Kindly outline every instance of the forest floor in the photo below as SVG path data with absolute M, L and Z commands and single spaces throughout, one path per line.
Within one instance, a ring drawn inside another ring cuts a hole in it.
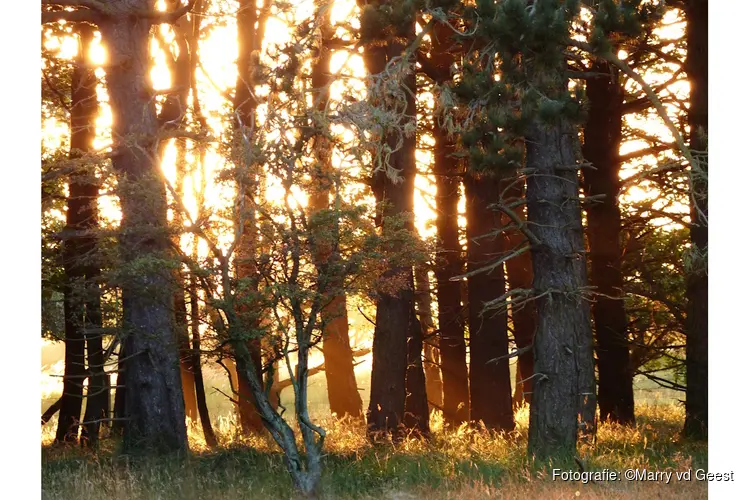
M 321 489 L 321 498 L 422 499 L 453 499 L 505 498 L 542 499 L 585 498 L 610 500 L 632 498 L 666 499 L 707 498 L 707 483 L 696 480 L 695 469 L 707 468 L 708 455 L 707 444 L 684 441 L 680 435 L 684 414 L 682 407 L 672 404 L 639 403 L 637 407 L 637 426 L 630 428 L 607 424 L 599 425 L 596 442 L 579 445 L 581 459 L 587 471 L 613 470 L 620 474 L 620 480 L 589 482 L 553 480 L 551 464 L 530 464 L 526 454 L 528 408 L 521 409 L 517 415 L 518 427 L 510 436 L 502 436 L 472 429 L 443 430 L 438 418 L 433 421 L 434 434 L 429 443 L 411 438 L 396 446 L 382 445 L 374 447 L 365 439 L 362 424 L 327 422 L 326 454 Z M 235 435 L 233 422 L 225 417 L 214 424 L 222 445 L 216 450 L 206 450 L 200 431 L 194 427 L 190 430 L 191 454 L 187 459 L 129 459 L 115 453 L 115 444 L 107 439 L 97 456 L 75 448 L 51 447 L 49 430 L 44 430 L 42 456 L 42 499 L 143 499 L 186 500 L 294 498 L 294 492 L 280 454 L 268 437 L 245 442 Z M 628 468 L 662 473 L 693 470 L 692 481 L 678 481 L 674 473 L 670 481 L 628 481 L 623 477 Z M 572 462 L 553 466 L 565 470 L 579 471 L 578 464 Z M 45 429 L 55 429 L 52 421 Z

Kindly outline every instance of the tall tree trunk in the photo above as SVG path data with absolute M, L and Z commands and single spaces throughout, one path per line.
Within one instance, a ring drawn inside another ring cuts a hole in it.
M 536 240 L 532 242 L 531 253 L 534 275 L 533 287 L 536 295 L 537 322 L 534 340 L 534 371 L 537 377 L 532 398 L 529 435 L 529 453 L 542 461 L 557 455 L 570 457 L 575 454 L 579 424 L 586 426 L 593 425 L 595 410 L 595 383 L 589 306 L 583 294 L 587 281 L 581 210 L 578 192 L 577 172 L 570 167 L 577 164 L 575 128 L 565 118 L 559 117 L 554 125 L 542 124 L 539 118 L 533 119 L 526 131 L 527 202 L 529 227 Z M 554 91 L 564 94 L 566 87 L 561 83 Z
M 533 303 L 522 299 L 511 303 L 511 313 L 513 329 L 513 336 L 518 350 L 528 349 L 532 346 L 535 327 L 535 309 Z M 534 383 L 534 365 L 533 350 L 527 350 L 518 356 L 516 368 L 516 384 L 513 399 L 513 406 L 517 407 L 524 403 L 530 404 Z M 526 251 L 508 260 L 505 264 L 509 291 L 523 289 L 528 290 L 532 289 L 533 275 L 530 252 Z M 520 201 L 524 195 L 524 183 L 519 179 L 514 179 L 508 182 L 501 181 L 502 202 L 507 206 Z M 528 244 L 528 240 L 519 227 L 504 231 L 506 252 L 513 252 Z M 512 208 L 517 220 L 524 224 L 526 220 L 523 204 Z
M 187 451 L 187 440 L 178 351 L 174 330 L 173 279 L 163 261 L 168 258 L 170 245 L 167 233 L 167 208 L 165 187 L 158 170 L 159 166 L 147 152 L 155 146 L 157 128 L 157 119 L 148 84 L 150 20 L 129 16 L 135 11 L 148 11 L 150 2 L 133 0 L 117 4 L 124 12 L 99 23 L 102 38 L 112 62 L 107 74 L 108 91 L 113 115 L 112 136 L 119 141 L 125 138 L 137 138 L 140 144 L 132 145 L 128 142 L 116 145 L 119 149 L 112 161 L 118 176 L 118 189 L 122 210 L 120 245 L 126 268 L 138 269 L 122 280 L 124 324 L 123 351 L 128 353 L 126 383 L 130 389 L 125 394 L 126 421 L 124 431 L 124 448 L 129 452 L 148 450 L 152 452 Z
M 101 353 L 101 332 L 95 330 L 101 327 L 98 287 L 95 281 L 99 273 L 95 263 L 96 239 L 92 232 L 98 227 L 98 184 L 93 172 L 75 172 L 70 176 L 66 218 L 66 238 L 63 244 L 63 263 L 65 274 L 64 305 L 65 340 L 65 362 L 62 399 L 55 441 L 77 442 L 83 399 L 83 385 L 87 375 L 85 360 L 85 337 L 91 338 L 89 362 L 98 376 L 89 378 L 89 394 L 96 395 L 93 406 L 88 402 L 94 412 L 101 404 L 103 357 Z M 87 26 L 79 29 L 80 42 L 78 58 L 73 72 L 71 90 L 71 141 L 70 158 L 75 159 L 90 151 L 96 134 L 95 120 L 98 110 L 96 90 L 97 80 L 92 70 L 86 67 L 86 54 L 93 37 L 93 30 Z M 98 338 L 100 352 L 96 353 L 96 341 L 94 337 Z
M 483 271 L 468 278 L 469 319 L 469 362 L 471 421 L 482 422 L 488 429 L 511 430 L 515 427 L 514 421 L 508 354 L 507 311 L 503 309 L 484 313 L 485 304 L 505 294 L 505 278 L 502 264 L 489 271 Z M 466 194 L 466 210 L 468 251 L 467 258 L 467 271 L 471 272 L 487 266 L 502 257 L 505 249 L 502 234 L 492 234 L 500 228 L 500 215 L 490 209 L 489 205 L 498 202 L 499 193 L 497 181 L 467 172 L 464 179 Z
M 442 392 L 443 392 L 440 370 L 440 357 L 438 339 L 435 333 L 435 325 L 432 314 L 432 296 L 430 288 L 428 269 L 424 266 L 418 266 L 415 270 L 416 298 L 416 306 L 423 339 L 424 363 L 424 368 L 427 397 L 430 407 L 442 408 L 443 404 Z
M 584 188 L 587 196 L 603 197 L 587 206 L 587 230 L 591 267 L 591 283 L 596 289 L 596 299 L 593 306 L 599 379 L 598 401 L 601 419 L 631 425 L 635 423 L 633 388 L 633 377 L 628 343 L 627 320 L 624 303 L 620 237 L 621 219 L 618 196 L 619 190 L 619 150 L 621 139 L 623 96 L 616 71 L 607 62 L 594 62 L 590 71 L 608 75 L 587 80 L 586 92 L 590 107 L 584 131 L 583 156 L 594 168 L 583 169 Z
M 244 231 L 241 237 L 238 253 L 237 276 L 241 279 L 250 279 L 250 294 L 257 290 L 257 271 L 255 265 L 257 249 L 257 231 L 254 205 L 258 189 L 258 177 L 255 165 L 243 140 L 239 135 L 251 134 L 255 127 L 257 102 L 252 90 L 254 86 L 253 74 L 256 62 L 252 53 L 260 50 L 264 34 L 265 22 L 260 17 L 255 0 L 240 0 L 236 16 L 237 24 L 238 56 L 237 63 L 238 73 L 233 104 L 239 122 L 234 124 L 239 136 L 235 138 L 236 157 L 247 175 L 240 195 L 245 197 L 245 213 L 239 215 L 244 219 Z M 242 432 L 246 435 L 262 432 L 264 428 L 260 415 L 256 410 L 250 382 L 246 376 L 246 369 L 254 368 L 262 379 L 262 354 L 259 339 L 248 340 L 248 347 L 254 367 L 247 367 L 237 360 L 239 413 Z M 258 315 L 247 326 L 248 331 L 256 329 L 260 320 L 260 313 L 252 310 L 252 306 L 246 306 L 244 314 L 248 316 Z M 252 137 L 247 136 L 247 140 L 252 142 Z
M 373 340 L 373 360 L 371 380 L 371 396 L 367 414 L 368 434 L 374 438 L 383 433 L 396 434 L 403 422 L 407 389 L 407 366 L 411 366 L 410 394 L 413 399 L 410 403 L 410 424 L 428 420 L 430 416 L 419 414 L 427 409 L 425 389 L 418 388 L 420 375 L 424 381 L 420 355 L 415 357 L 416 345 L 412 343 L 412 350 L 408 352 L 408 336 L 417 336 L 412 324 L 415 320 L 413 270 L 411 266 L 396 265 L 384 273 L 384 280 L 402 279 L 401 287 L 396 293 L 378 292 L 376 322 Z M 391 150 L 388 167 L 396 170 L 402 180 L 397 183 L 388 178 L 385 171 L 380 170 L 373 173 L 372 188 L 382 214 L 383 234 L 387 239 L 393 230 L 391 218 L 398 216 L 406 216 L 405 227 L 413 233 L 413 200 L 416 169 L 415 157 L 416 139 L 414 135 L 404 136 L 399 148 L 397 132 L 388 132 L 385 139 Z M 366 66 L 370 75 L 377 75 L 383 71 L 387 61 L 402 55 L 408 42 L 391 42 L 386 45 L 370 45 L 366 47 L 364 57 Z M 416 103 L 414 98 L 416 87 L 415 71 L 402 78 L 402 85 L 411 90 L 406 96 L 401 131 L 416 128 Z M 400 35 L 406 40 L 413 40 L 413 23 L 405 23 L 400 29 Z M 398 251 L 403 243 L 395 242 L 391 245 Z M 421 333 L 418 346 L 421 353 Z
M 463 272 L 462 251 L 459 239 L 458 212 L 458 205 L 460 197 L 460 184 L 458 159 L 453 155 L 456 147 L 455 142 L 448 137 L 448 133 L 436 124 L 433 131 L 435 142 L 434 150 L 436 187 L 436 224 L 438 243 L 435 272 L 437 284 L 439 342 L 443 388 L 443 415 L 445 422 L 451 425 L 458 425 L 469 420 L 469 395 L 468 372 L 466 360 L 466 347 L 461 300 L 461 282 L 450 280 Z
M 423 340 L 422 327 L 414 311 L 412 313 L 407 340 L 406 393 L 403 422 L 406 431 L 421 436 L 429 436 L 429 409 L 425 371 L 422 362 Z
M 350 416 L 358 419 L 362 418 L 362 401 L 358 391 L 354 368 L 354 360 L 349 337 L 348 318 L 346 296 L 341 292 L 329 298 L 321 313 L 323 321 L 323 350 L 328 396 L 331 413 L 339 418 Z M 313 213 L 330 208 L 330 200 L 335 174 L 331 164 L 332 146 L 327 136 L 330 132 L 327 127 L 319 131 L 314 138 L 314 154 L 318 163 L 317 178 L 313 180 L 313 189 L 310 198 L 310 206 Z M 330 24 L 330 9 L 325 9 L 322 14 L 323 18 L 318 20 L 321 24 L 322 38 L 319 55 L 313 65 L 312 77 L 313 97 L 317 110 L 325 116 L 328 112 L 330 73 L 330 66 L 332 50 L 329 46 L 333 35 L 333 30 Z M 316 252 L 318 260 L 338 259 L 338 253 L 326 246 L 320 245 Z M 322 230 L 338 234 L 337 221 L 323 226 Z
M 708 221 L 708 6 L 708 0 L 689 0 L 686 4 L 687 26 L 687 50 L 686 69 L 691 85 L 688 119 L 690 127 L 690 146 L 703 168 L 704 172 L 691 172 L 692 192 L 690 237 L 693 248 L 693 264 L 687 273 L 687 292 L 688 302 L 687 325 L 687 375 L 686 416 L 684 432 L 687 436 L 703 439 L 708 437 Z

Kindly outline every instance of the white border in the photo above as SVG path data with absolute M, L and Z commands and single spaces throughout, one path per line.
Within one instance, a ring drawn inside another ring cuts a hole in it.
M 745 122 L 748 116 L 747 85 L 750 72 L 744 62 L 744 38 L 747 33 L 747 21 L 750 17 L 750 4 L 743 1 L 714 1 L 710 3 L 709 24 L 709 111 L 709 220 L 709 402 L 709 469 L 714 472 L 734 472 L 734 482 L 708 484 L 711 498 L 741 498 L 739 491 L 747 493 L 750 483 L 750 461 L 746 455 L 750 447 L 750 436 L 747 431 L 748 382 L 745 376 L 750 354 L 750 330 L 744 316 L 748 310 L 747 286 L 750 281 L 750 267 L 747 263 L 750 239 L 746 228 L 747 204 L 750 199 L 750 162 L 748 158 L 748 128 Z
M 3 49 L 0 110 L 0 143 L 2 147 L 2 194 L 0 198 L 0 212 L 2 219 L 0 253 L 3 269 L 0 282 L 0 330 L 2 337 L 2 358 L 0 362 L 0 379 L 3 391 L 0 415 L 3 449 L 0 455 L 0 498 L 34 498 L 41 489 L 40 413 L 39 394 L 40 381 L 41 267 L 40 233 L 41 221 L 40 167 L 41 133 L 40 106 L 41 85 L 39 76 L 41 47 L 39 2 L 15 2 L 6 12 L 9 17 L 0 33 L 0 45 Z

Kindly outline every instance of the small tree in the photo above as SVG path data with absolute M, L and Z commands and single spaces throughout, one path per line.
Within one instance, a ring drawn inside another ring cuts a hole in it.
M 360 293 L 395 263 L 412 264 L 413 237 L 399 218 L 386 218 L 384 222 L 394 228 L 387 238 L 379 236 L 365 204 L 346 193 L 347 173 L 333 168 L 321 168 L 321 143 L 359 163 L 364 147 L 357 141 L 346 143 L 331 131 L 333 125 L 346 127 L 363 137 L 362 129 L 371 122 L 361 116 L 361 107 L 332 102 L 330 108 L 320 105 L 322 90 L 333 82 L 313 81 L 302 69 L 319 49 L 319 33 L 324 19 L 319 10 L 314 17 L 300 22 L 291 42 L 268 49 L 274 65 L 266 65 L 264 56 L 256 59 L 256 73 L 270 89 L 262 99 L 263 115 L 250 123 L 238 123 L 235 112 L 228 116 L 234 122 L 223 150 L 227 153 L 227 165 L 218 178 L 236 193 L 234 206 L 228 211 L 204 214 L 200 220 L 192 220 L 175 189 L 169 188 L 191 231 L 204 240 L 211 251 L 207 259 L 189 264 L 207 294 L 205 316 L 212 318 L 220 344 L 229 346 L 241 376 L 247 380 L 251 397 L 259 418 L 282 451 L 294 485 L 305 495 L 314 495 L 321 476 L 323 443 L 327 432 L 312 420 L 307 406 L 310 351 L 323 341 L 327 324 L 335 317 L 330 306 L 340 296 Z M 276 366 L 287 372 L 294 395 L 293 422 L 290 422 L 274 388 Z M 308 207 L 307 193 L 319 194 L 322 181 L 329 186 L 330 199 L 327 206 Z M 277 194 L 272 198 L 246 195 L 250 183 L 264 183 Z M 403 287 L 402 279 L 379 281 L 380 289 L 394 291 Z M 240 252 L 249 231 L 256 243 L 252 252 Z M 219 238 L 229 225 L 234 228 L 229 240 Z M 263 357 L 252 352 L 252 345 L 264 346 Z M 241 272 L 246 265 L 253 273 Z

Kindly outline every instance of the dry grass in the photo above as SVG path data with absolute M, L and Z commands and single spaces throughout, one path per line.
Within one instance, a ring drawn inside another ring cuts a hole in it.
M 527 412 L 524 408 L 517 416 L 518 428 L 511 436 L 502 436 L 466 427 L 451 431 L 444 430 L 438 416 L 433 419 L 434 436 L 430 442 L 410 439 L 398 445 L 371 446 L 364 437 L 363 426 L 350 422 L 326 422 L 328 433 L 322 491 L 323 498 L 453 499 L 506 498 L 604 498 L 608 500 L 630 498 L 707 498 L 707 485 L 699 482 L 643 483 L 634 482 L 590 483 L 551 481 L 551 464 L 530 463 L 526 456 Z M 74 449 L 43 447 L 43 499 L 180 499 L 293 498 L 294 494 L 280 454 L 270 439 L 261 437 L 245 440 L 236 435 L 233 418 L 220 418 L 215 424 L 221 443 L 220 450 L 206 450 L 199 428 L 192 426 L 190 433 L 192 455 L 183 461 L 173 458 L 131 459 L 115 454 L 111 440 L 97 456 Z M 707 448 L 705 444 L 682 441 L 679 434 L 684 414 L 677 405 L 640 405 L 638 409 L 638 422 L 635 428 L 600 425 L 596 443 L 582 445 L 580 455 L 588 470 L 642 468 L 654 471 L 678 471 L 707 466 Z M 578 470 L 577 465 L 572 462 L 553 464 L 558 468 Z M 51 442 L 51 431 L 42 439 Z

